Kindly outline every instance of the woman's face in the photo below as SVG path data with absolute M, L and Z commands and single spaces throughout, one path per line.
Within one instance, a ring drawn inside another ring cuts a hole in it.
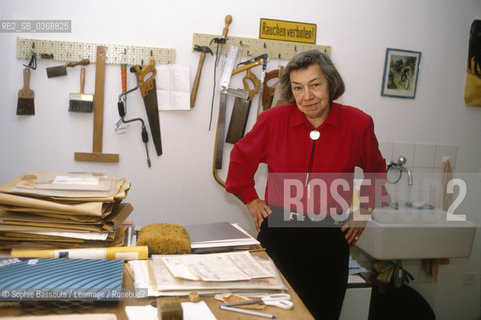
M 294 70 L 290 72 L 290 81 L 294 98 L 298 108 L 306 117 L 311 124 L 315 127 L 320 126 L 328 116 L 330 107 L 330 100 L 327 80 L 323 74 L 319 65 L 315 64 L 303 69 Z

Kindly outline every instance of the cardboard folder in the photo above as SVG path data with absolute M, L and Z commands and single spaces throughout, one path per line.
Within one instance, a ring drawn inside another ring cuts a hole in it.
M 10 292 L 14 290 L 21 292 L 34 292 L 36 293 L 32 300 L 40 300 L 38 292 L 46 297 L 50 297 L 54 293 L 60 293 L 55 300 L 118 300 L 119 298 L 110 299 L 102 295 L 94 294 L 104 292 L 107 294 L 112 290 L 121 291 L 124 262 L 120 260 L 74 259 L 38 258 L 32 259 L 4 258 L 0 260 L 0 290 L 3 292 Z M 3 294 L 0 299 L 11 301 L 16 299 L 7 294 Z
M 102 202 L 90 202 L 78 204 L 70 205 L 62 204 L 51 201 L 37 199 L 25 196 L 14 195 L 12 194 L 0 193 L 0 204 L 7 207 L 14 207 L 10 210 L 15 210 L 15 207 L 29 208 L 32 210 L 38 209 L 43 210 L 49 210 L 55 212 L 69 214 L 100 216 L 102 215 Z
M 124 178 L 116 180 L 115 177 L 102 174 L 88 173 L 43 172 L 38 171 L 34 171 L 28 174 L 21 174 L 4 184 L 0 186 L 0 192 L 34 197 L 51 199 L 60 202 L 70 202 L 74 201 L 85 202 L 93 201 L 108 202 L 125 199 L 128 191 L 130 188 L 130 183 L 126 183 Z M 93 182 L 88 181 L 93 178 Z

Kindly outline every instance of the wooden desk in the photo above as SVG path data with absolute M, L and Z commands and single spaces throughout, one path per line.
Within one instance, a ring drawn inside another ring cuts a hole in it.
M 156 299 L 153 298 L 138 300 L 125 300 L 117 302 L 98 302 L 87 308 L 80 308 L 60 310 L 61 314 L 77 313 L 111 313 L 116 314 L 118 320 L 129 320 L 125 311 L 125 306 L 140 306 L 149 304 Z M 291 295 L 291 299 L 294 304 L 293 310 L 285 310 L 272 306 L 268 306 L 263 310 L 258 311 L 268 313 L 275 315 L 277 319 L 300 319 L 307 320 L 314 319 L 300 299 L 282 275 L 281 275 L 288 288 L 287 293 Z M 222 320 L 226 320 L 261 319 L 261 318 L 249 315 L 218 309 L 222 302 L 217 300 L 212 296 L 201 296 L 201 300 L 205 301 L 217 319 Z M 10 316 L 21 316 L 32 315 L 32 313 L 26 313 L 16 305 L 8 308 L 0 308 L 0 317 Z M 129 272 L 124 272 L 123 287 L 127 289 L 133 288 L 133 278 Z M 60 308 L 53 308 L 50 310 L 44 310 L 41 314 L 58 314 Z M 251 253 L 254 255 L 266 256 L 265 251 Z M 188 301 L 187 297 L 180 297 L 180 301 L 184 302 Z

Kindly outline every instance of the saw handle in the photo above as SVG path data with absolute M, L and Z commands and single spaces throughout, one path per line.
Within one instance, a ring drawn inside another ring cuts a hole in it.
M 280 71 L 279 69 L 275 69 L 266 73 L 264 80 L 263 94 L 262 99 L 262 104 L 264 108 L 271 105 L 275 90 L 278 82 L 271 86 L 268 85 L 268 82 L 273 79 L 281 77 L 280 76 Z
M 65 65 L 65 67 L 74 67 L 78 65 L 80 65 L 84 66 L 89 64 L 90 63 L 89 59 L 84 59 L 79 61 L 73 62 L 71 62 Z
M 224 26 L 222 34 L 224 38 L 228 36 L 227 35 L 229 30 L 229 25 L 231 24 L 232 20 L 232 16 L 230 15 L 226 15 L 225 20 L 225 28 Z
M 262 59 L 246 65 L 243 65 L 237 68 L 232 71 L 232 75 L 234 75 L 243 71 L 247 70 L 251 68 L 262 64 L 263 62 L 263 60 Z
M 252 73 L 250 69 L 248 69 L 244 77 L 243 76 L 244 91 L 248 92 L 248 101 L 252 101 L 254 95 L 258 92 L 260 85 L 260 81 L 254 73 Z M 248 80 L 249 80 L 253 83 L 254 87 L 255 88 L 251 89 L 247 81 Z
M 153 88 L 154 81 L 156 76 L 155 61 L 151 59 L 151 62 L 147 65 L 143 67 L 140 67 L 140 65 L 136 65 L 135 67 L 139 82 L 139 85 L 142 97 L 145 97 Z M 146 79 L 144 78 L 150 73 L 150 77 Z

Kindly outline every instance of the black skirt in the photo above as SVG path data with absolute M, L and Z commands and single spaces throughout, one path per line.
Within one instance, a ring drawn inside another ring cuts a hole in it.
M 282 208 L 271 207 L 273 212 L 262 224 L 258 239 L 278 268 L 314 317 L 318 319 L 338 319 L 341 311 L 348 280 L 349 247 L 339 226 L 331 226 L 324 223 L 304 221 L 300 222 L 291 221 L 287 222 Z

